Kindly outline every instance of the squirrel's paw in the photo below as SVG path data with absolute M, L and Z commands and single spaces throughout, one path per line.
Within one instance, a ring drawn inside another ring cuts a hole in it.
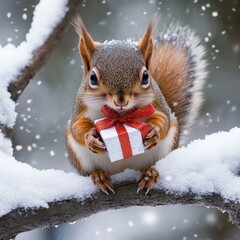
M 149 150 L 155 146 L 156 146 L 158 142 L 160 139 L 160 135 L 157 127 L 153 125 L 151 125 L 152 128 L 147 135 L 144 140 L 144 146 L 145 150 Z
M 158 181 L 160 176 L 157 170 L 156 169 L 151 167 L 151 168 L 146 169 L 143 171 L 138 183 L 138 188 L 137 193 L 141 190 L 146 189 L 146 194 L 151 190 L 153 186 L 157 184 Z
M 108 195 L 109 195 L 108 191 L 115 193 L 112 187 L 111 181 L 111 177 L 110 177 L 109 173 L 99 170 L 95 170 L 97 171 L 92 172 L 91 177 L 92 180 L 95 185 L 99 185 L 98 186 L 102 191 Z
M 103 154 L 107 152 L 105 145 L 100 139 L 97 133 L 95 127 L 88 132 L 86 133 L 85 137 L 85 141 L 86 145 L 89 149 L 90 150 L 94 153 Z

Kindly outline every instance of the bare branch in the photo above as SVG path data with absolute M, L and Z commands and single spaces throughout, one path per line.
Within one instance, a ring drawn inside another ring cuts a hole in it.
M 46 226 L 52 226 L 66 222 L 69 222 L 84 218 L 99 212 L 111 209 L 118 209 L 133 206 L 148 206 L 171 205 L 191 205 L 195 204 L 218 208 L 218 209 L 227 211 L 234 222 L 240 228 L 240 208 L 232 201 L 227 202 L 219 194 L 214 194 L 200 197 L 194 194 L 190 193 L 183 195 L 169 194 L 162 190 L 156 189 L 150 191 L 148 195 L 141 193 L 137 194 L 136 191 L 137 188 L 136 183 L 130 182 L 126 182 L 117 185 L 115 188 L 116 194 L 112 194 L 108 196 L 101 192 L 99 192 L 94 195 L 83 200 L 71 199 L 49 203 L 49 208 L 31 209 L 23 210 L 25 209 L 16 209 L 1 218 L 0 219 L 0 237 L 2 240 L 6 240 L 10 238 L 14 238 L 19 233 Z
M 50 53 L 59 41 L 70 22 L 71 18 L 75 15 L 74 14 L 79 8 L 81 1 L 77 0 L 69 0 L 68 3 L 68 10 L 63 18 L 55 28 L 54 30 L 40 48 L 36 49 L 31 62 L 30 65 L 24 67 L 19 74 L 16 80 L 13 79 L 8 88 L 8 90 L 11 94 L 11 98 L 15 101 L 17 101 L 17 100 L 29 82 L 34 76 L 39 69 L 43 66 L 48 57 Z

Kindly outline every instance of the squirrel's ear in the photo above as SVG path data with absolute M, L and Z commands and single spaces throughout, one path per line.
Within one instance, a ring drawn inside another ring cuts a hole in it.
M 72 23 L 76 31 L 79 36 L 79 47 L 80 53 L 82 57 L 84 65 L 84 72 L 86 73 L 90 68 L 90 60 L 94 51 L 99 45 L 99 43 L 93 41 L 93 40 L 87 30 L 80 16 L 76 16 L 72 21 Z
M 153 50 L 153 36 L 154 30 L 156 23 L 156 18 L 153 18 L 148 25 L 141 39 L 138 44 L 138 47 L 143 54 L 144 57 L 146 62 L 146 66 L 148 67 L 151 57 Z

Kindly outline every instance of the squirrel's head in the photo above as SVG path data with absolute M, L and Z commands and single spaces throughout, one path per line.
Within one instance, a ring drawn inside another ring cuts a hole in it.
M 100 107 L 106 104 L 117 111 L 128 110 L 134 107 L 140 107 L 152 102 L 154 98 L 152 87 L 152 78 L 148 69 L 153 49 L 153 31 L 156 20 L 152 20 L 147 27 L 140 41 L 136 43 L 129 41 L 115 41 L 105 42 L 101 44 L 92 40 L 91 36 L 87 31 L 80 17 L 77 17 L 74 21 L 75 28 L 80 38 L 79 49 L 83 60 L 84 68 L 84 75 L 81 87 L 84 88 L 82 99 L 84 101 L 89 105 Z

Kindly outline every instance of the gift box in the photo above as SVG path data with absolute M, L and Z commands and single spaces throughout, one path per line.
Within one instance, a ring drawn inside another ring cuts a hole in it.
M 103 140 L 106 146 L 109 158 L 113 162 L 123 159 L 126 159 L 139 154 L 144 153 L 144 149 L 143 142 L 147 134 L 152 128 L 146 123 L 138 120 L 142 118 L 147 118 L 151 116 L 156 109 L 150 104 L 147 105 L 138 109 L 133 109 L 127 112 L 122 116 L 117 112 L 105 105 L 101 110 L 106 118 L 95 120 L 96 128 L 98 133 Z
M 143 140 L 142 139 L 141 132 L 137 129 L 129 126 L 125 124 L 123 124 L 123 126 L 126 130 L 125 131 L 117 132 L 116 127 L 114 126 L 100 131 L 99 133 L 104 142 L 106 146 L 108 155 L 111 161 L 114 162 L 118 160 L 125 159 L 130 157 L 134 155 L 140 154 L 144 152 Z M 99 121 L 104 120 L 105 119 L 101 119 L 101 120 L 96 120 L 95 123 Z

